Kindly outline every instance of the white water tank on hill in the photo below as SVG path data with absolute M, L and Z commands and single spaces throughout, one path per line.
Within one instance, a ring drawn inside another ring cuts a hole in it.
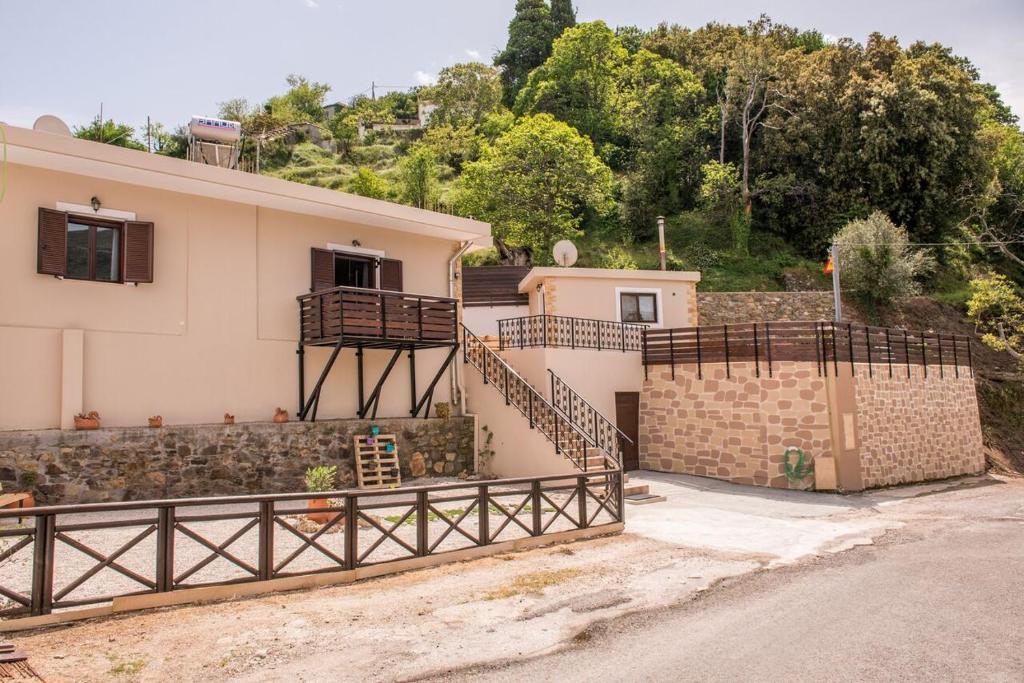
M 193 116 L 190 121 L 188 129 L 191 136 L 197 139 L 225 144 L 237 144 L 241 137 L 241 122 L 202 116 Z

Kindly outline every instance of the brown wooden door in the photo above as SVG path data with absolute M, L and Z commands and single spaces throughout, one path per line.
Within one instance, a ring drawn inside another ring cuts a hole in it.
M 639 392 L 616 392 L 615 396 L 616 416 L 616 425 L 633 443 L 625 442 L 623 449 L 623 469 L 627 471 L 639 469 L 638 431 L 639 425 Z

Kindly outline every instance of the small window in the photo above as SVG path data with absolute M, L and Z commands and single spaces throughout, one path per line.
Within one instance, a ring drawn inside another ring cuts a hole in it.
M 621 322 L 644 323 L 657 323 L 657 295 L 653 293 L 620 293 Z
M 74 279 L 91 280 L 106 282 L 121 282 L 120 266 L 122 257 L 121 240 L 122 225 L 107 224 L 71 217 L 67 226 L 67 251 L 65 277 Z
M 362 288 L 374 288 L 374 265 L 371 260 L 337 255 L 335 261 L 335 281 L 334 286 L 340 286 Z

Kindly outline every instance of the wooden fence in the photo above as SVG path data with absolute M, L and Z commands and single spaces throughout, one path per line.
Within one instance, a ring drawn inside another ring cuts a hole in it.
M 800 321 L 796 322 L 767 322 L 701 327 L 645 330 L 643 341 L 643 361 L 646 375 L 648 366 L 664 365 L 695 364 L 701 377 L 704 364 L 725 363 L 728 374 L 734 362 L 754 362 L 758 377 L 763 372 L 771 377 L 776 363 L 783 361 L 815 361 L 820 375 L 830 370 L 838 376 L 841 364 L 849 364 L 852 373 L 857 362 L 867 364 L 870 373 L 885 372 L 891 377 L 904 372 L 910 378 L 912 365 L 921 365 L 927 378 L 929 371 L 939 374 L 969 372 L 973 377 L 973 361 L 970 337 L 963 335 L 866 326 L 850 323 Z
M 0 511 L 0 521 L 26 520 L 21 526 L 0 529 L 0 616 L 43 615 L 56 611 L 109 602 L 116 598 L 342 571 L 476 548 L 513 540 L 616 525 L 623 521 L 621 471 L 607 471 L 578 476 L 565 475 L 446 484 L 386 490 L 342 490 L 333 492 L 201 498 L 42 507 Z M 322 525 L 307 521 L 307 500 L 328 499 L 330 507 L 314 510 L 327 517 Z

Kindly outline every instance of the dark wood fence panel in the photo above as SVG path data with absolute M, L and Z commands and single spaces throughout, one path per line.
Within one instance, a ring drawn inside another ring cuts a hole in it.
M 646 330 L 643 334 L 643 361 L 645 367 L 658 365 L 697 364 L 699 373 L 706 363 L 725 363 L 754 362 L 756 374 L 772 373 L 778 361 L 814 361 L 820 374 L 829 371 L 837 375 L 842 364 L 849 364 L 852 373 L 855 363 L 867 363 L 870 373 L 883 372 L 893 376 L 900 371 L 910 377 L 912 365 L 922 366 L 926 377 L 930 371 L 943 377 L 948 371 L 958 376 L 963 372 L 973 373 L 973 361 L 970 337 L 962 335 L 867 326 L 861 324 L 810 321 L 788 322 L 779 321 L 703 327 Z
M 462 287 L 463 305 L 467 307 L 480 306 L 505 306 L 528 305 L 528 295 L 519 293 L 518 286 L 531 270 L 530 266 L 483 266 L 479 267 L 465 267 L 462 271 Z

